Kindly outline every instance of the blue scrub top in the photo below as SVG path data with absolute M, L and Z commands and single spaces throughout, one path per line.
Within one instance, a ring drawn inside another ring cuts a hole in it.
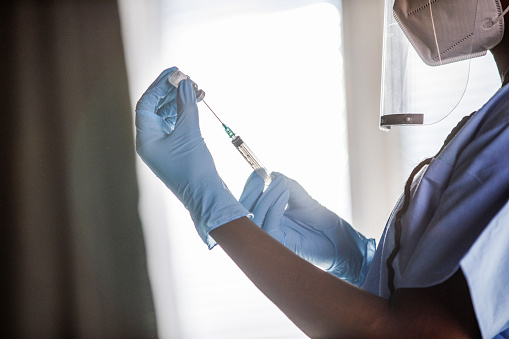
M 413 288 L 434 286 L 448 279 L 461 267 L 469 286 L 474 308 L 483 338 L 509 338 L 509 127 L 509 86 L 503 86 L 465 125 L 440 154 L 414 180 L 410 205 L 402 221 L 401 248 L 394 262 L 396 288 Z M 384 298 L 390 297 L 387 281 L 387 269 L 385 264 L 394 246 L 394 216 L 401 203 L 400 199 L 387 223 L 367 276 L 362 288 Z

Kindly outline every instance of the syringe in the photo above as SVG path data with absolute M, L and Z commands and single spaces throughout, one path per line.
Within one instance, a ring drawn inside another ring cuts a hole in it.
M 202 101 L 220 122 L 224 128 L 229 137 L 232 139 L 232 143 L 250 165 L 255 171 L 264 181 L 266 186 L 270 185 L 272 178 L 270 173 L 257 157 L 254 154 L 241 137 L 236 135 L 228 126 L 221 121 L 221 120 L 205 101 L 206 100 L 202 100 Z
M 270 173 L 263 165 L 250 149 L 244 141 L 238 136 L 225 124 L 221 120 L 205 101 L 203 99 L 205 95 L 204 91 L 198 88 L 197 84 L 191 81 L 197 97 L 197 101 L 202 101 L 220 122 L 228 135 L 232 139 L 232 143 L 258 175 L 265 181 L 265 187 L 269 185 L 272 179 Z M 176 69 L 170 76 L 168 80 L 173 86 L 178 87 L 181 80 L 188 79 L 190 80 L 188 76 Z

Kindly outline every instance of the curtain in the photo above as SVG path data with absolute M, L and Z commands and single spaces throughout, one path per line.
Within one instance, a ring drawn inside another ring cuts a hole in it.
M 145 248 L 140 220 L 137 212 L 138 194 L 136 180 L 132 114 L 129 99 L 117 4 L 115 0 L 35 1 L 2 1 L 0 8 L 0 71 L 1 115 L 0 132 L 2 165 L 0 169 L 2 202 L 0 206 L 2 224 L 0 232 L 0 284 L 2 311 L 1 338 L 149 338 L 157 336 L 155 315 L 147 269 Z

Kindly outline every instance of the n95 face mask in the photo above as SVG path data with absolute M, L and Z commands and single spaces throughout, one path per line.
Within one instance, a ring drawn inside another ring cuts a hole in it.
M 476 1 L 466 0 L 395 0 L 393 8 L 394 16 L 406 36 L 424 62 L 429 65 L 434 66 L 453 62 L 484 55 L 490 49 L 494 47 L 502 40 L 504 33 L 503 9 L 499 0 L 480 0 Z
M 382 77 L 381 108 L 380 128 L 389 130 L 391 126 L 412 125 L 428 125 L 437 123 L 456 110 L 463 116 L 479 108 L 485 102 L 475 99 L 463 100 L 469 81 L 471 66 L 476 67 L 478 63 L 470 60 L 475 57 L 481 56 L 502 41 L 504 33 L 504 12 L 499 0 L 385 0 L 384 43 Z M 487 81 L 482 83 L 485 88 L 500 87 L 499 78 L 494 79 L 488 76 Z M 478 62 L 486 62 L 485 59 L 479 59 Z

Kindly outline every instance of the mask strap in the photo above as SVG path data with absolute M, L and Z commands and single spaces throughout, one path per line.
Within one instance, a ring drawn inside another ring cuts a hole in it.
M 509 12 L 509 5 L 498 17 L 493 20 L 492 19 L 492 24 L 494 24 L 498 21 Z
M 509 84 L 509 67 L 503 75 L 502 82 L 502 86 L 504 86 L 508 84 Z
M 441 65 L 442 63 L 440 50 L 439 48 L 437 36 L 435 27 L 433 15 L 432 8 L 431 0 L 428 0 L 430 11 L 431 18 L 433 30 L 434 36 L 435 41 L 438 54 L 439 62 Z

